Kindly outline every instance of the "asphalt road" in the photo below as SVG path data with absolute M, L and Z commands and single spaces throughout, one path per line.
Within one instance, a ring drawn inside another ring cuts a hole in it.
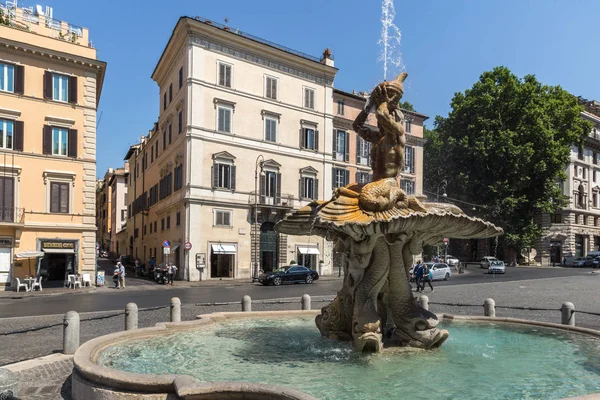
M 86 312 L 120 310 L 129 302 L 135 302 L 139 308 L 166 306 L 172 297 L 180 297 L 182 304 L 189 304 L 215 302 L 239 302 L 244 295 L 249 295 L 255 300 L 260 300 L 299 297 L 306 293 L 312 296 L 334 296 L 341 287 L 342 282 L 341 278 L 320 280 L 311 285 L 301 284 L 286 285 L 278 287 L 271 286 L 267 287 L 245 281 L 236 281 L 200 284 L 195 287 L 177 287 L 165 287 L 150 281 L 128 277 L 126 290 L 117 290 L 105 287 L 89 293 L 75 291 L 53 296 L 0 297 L 0 318 L 27 316 L 64 314 L 68 311 Z M 479 283 L 499 283 L 503 282 L 590 275 L 591 269 L 553 268 L 508 268 L 505 275 L 490 275 L 484 270 L 470 267 L 465 274 L 455 274 L 450 281 L 437 281 L 433 283 L 434 287 L 441 286 L 465 285 L 465 293 L 468 293 L 468 285 Z M 108 269 L 112 268 L 108 261 L 102 259 L 101 264 Z

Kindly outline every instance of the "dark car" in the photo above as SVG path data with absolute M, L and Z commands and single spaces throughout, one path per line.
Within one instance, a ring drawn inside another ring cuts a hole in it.
M 278 286 L 285 283 L 289 283 L 304 282 L 308 284 L 319 278 L 319 274 L 315 271 L 303 266 L 296 265 L 279 269 L 274 271 L 265 273 L 260 275 L 258 281 L 264 285 L 273 285 Z

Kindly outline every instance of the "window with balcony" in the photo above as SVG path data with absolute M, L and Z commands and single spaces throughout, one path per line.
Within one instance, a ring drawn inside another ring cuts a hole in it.
M 337 105 L 337 114 L 343 116 L 344 114 L 344 101 L 342 100 L 338 100 Z
M 304 149 L 318 151 L 319 134 L 318 130 L 317 130 L 312 127 L 303 127 L 300 131 L 300 147 Z
M 50 213 L 69 213 L 69 183 L 65 182 L 50 182 Z
M 304 88 L 304 108 L 313 109 L 315 109 L 315 90 L 310 88 Z
M 231 211 L 221 210 L 214 210 L 214 225 L 216 226 L 227 227 L 231 227 Z
M 349 162 L 349 135 L 347 131 L 341 130 L 334 130 L 333 139 L 333 159 L 335 160 Z
M 349 184 L 349 171 L 345 169 L 341 168 L 337 168 L 333 167 L 332 170 L 332 186 L 335 190 L 335 188 L 343 187 Z
M 266 76 L 265 77 L 265 97 L 270 99 L 277 100 L 278 93 L 278 82 L 277 78 Z
M 362 165 L 369 165 L 370 161 L 370 156 L 371 144 L 358 136 L 357 137 L 357 146 L 356 163 Z
M 272 170 L 266 170 L 260 179 L 260 196 L 262 204 L 268 204 L 279 205 L 281 198 L 281 175 L 278 171 Z
M 415 192 L 415 182 L 412 180 L 402 179 L 401 182 L 401 187 L 405 194 L 409 195 L 413 195 Z
M 0 177 L 0 222 L 14 222 L 15 215 L 14 200 L 14 177 Z
M 415 148 L 411 146 L 406 146 L 405 148 L 404 161 L 404 171 L 405 173 L 414 174 L 415 172 Z
M 233 65 L 221 62 L 218 62 L 218 85 L 230 88 L 232 87 L 232 66 Z
M 277 141 L 277 124 L 278 124 L 277 120 L 269 118 L 264 118 L 264 122 L 265 138 L 266 141 L 275 142 Z
M 217 106 L 217 130 L 220 132 L 231 133 L 232 131 L 231 122 L 232 124 L 232 108 L 227 107 L 223 106 Z

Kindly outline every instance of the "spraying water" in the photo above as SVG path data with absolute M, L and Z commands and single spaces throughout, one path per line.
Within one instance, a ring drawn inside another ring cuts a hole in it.
M 401 66 L 401 56 L 399 49 L 401 38 L 401 33 L 398 27 L 394 24 L 395 10 L 393 0 L 382 0 L 382 15 L 381 20 L 382 24 L 381 37 L 377 44 L 382 45 L 382 52 L 379 61 L 383 61 L 384 67 L 384 80 L 387 80 L 388 68 L 392 66 L 398 68 Z

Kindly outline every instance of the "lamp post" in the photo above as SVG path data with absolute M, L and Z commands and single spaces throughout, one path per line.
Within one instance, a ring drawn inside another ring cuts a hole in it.
M 252 282 L 258 281 L 259 270 L 258 253 L 259 253 L 258 244 L 259 237 L 258 220 L 258 184 L 259 168 L 261 177 L 264 173 L 263 165 L 264 167 L 264 158 L 261 154 L 257 156 L 255 163 L 255 188 L 254 192 L 255 196 L 254 201 L 254 263 Z

